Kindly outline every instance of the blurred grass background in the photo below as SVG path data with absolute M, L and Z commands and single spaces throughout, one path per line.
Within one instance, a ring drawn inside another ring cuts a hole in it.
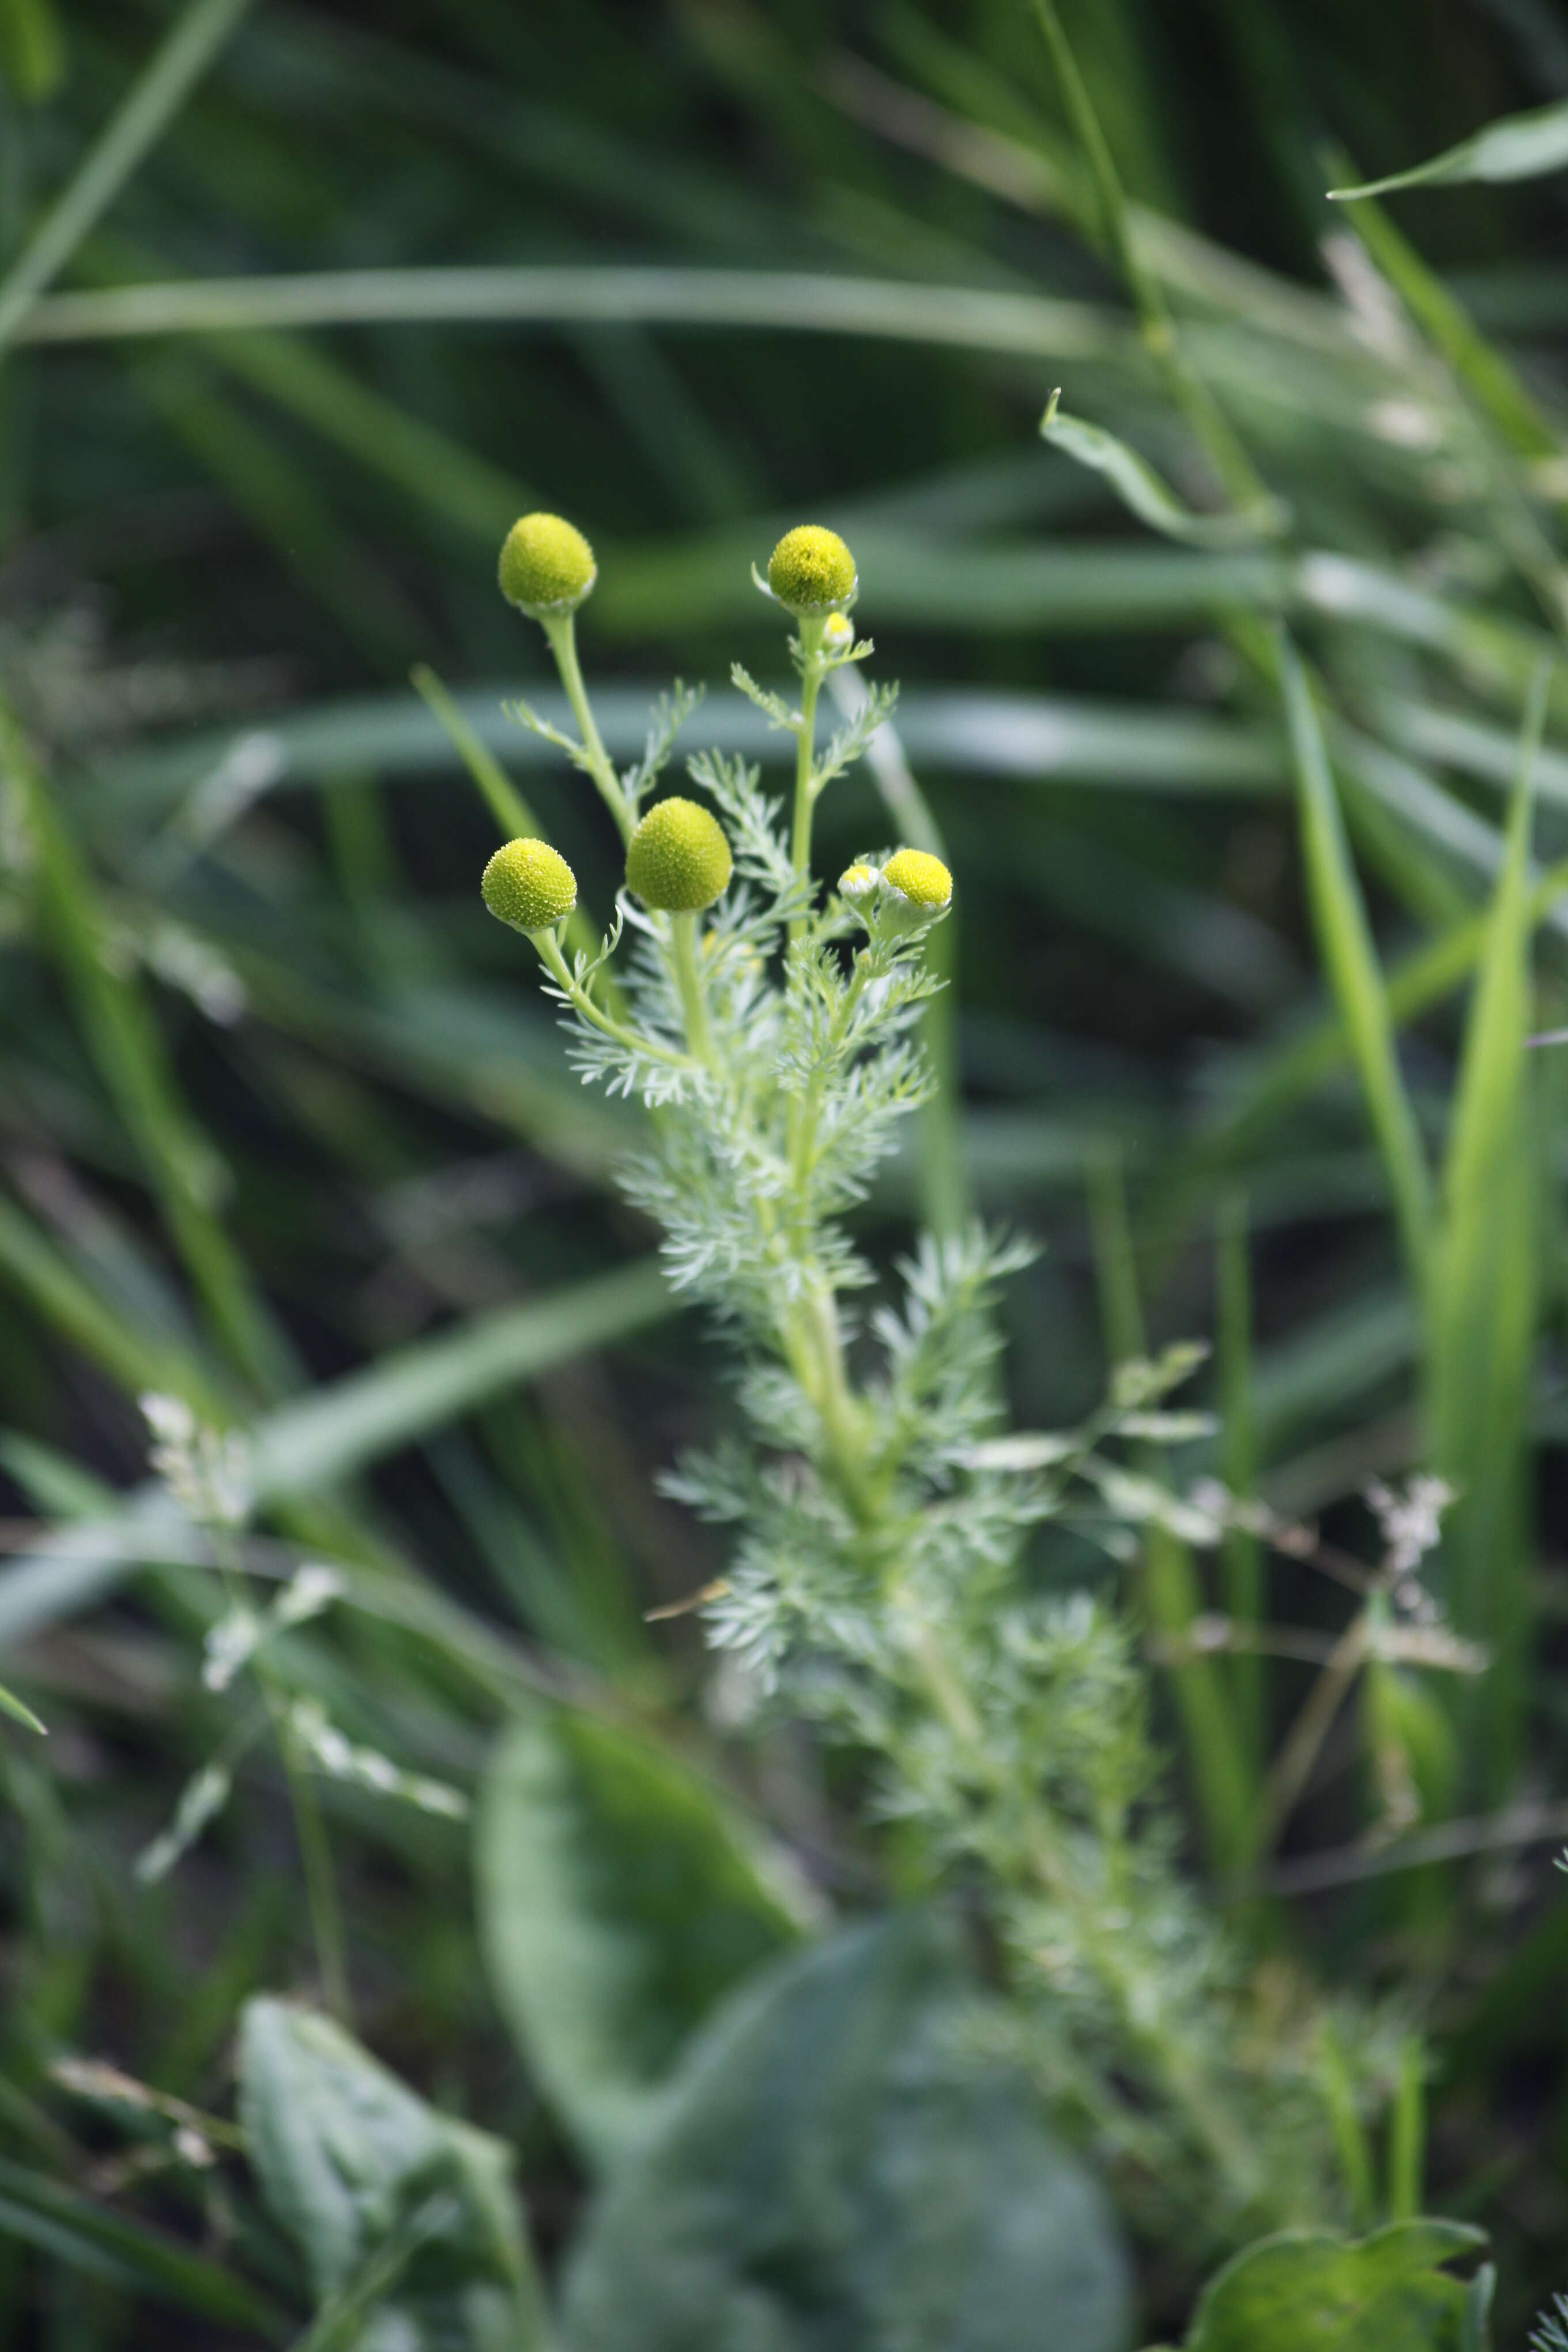
M 235 2007 L 246 1991 L 309 1977 L 281 1786 L 254 1756 L 226 1816 L 157 1890 L 137 1886 L 127 1863 L 225 1734 L 198 1639 L 220 1602 L 155 1525 L 88 1553 L 67 1532 L 144 1480 L 148 1388 L 254 1429 L 264 1527 L 357 1565 L 363 1606 L 279 1647 L 334 1723 L 416 1768 L 468 1785 L 499 1720 L 530 1687 L 606 1704 L 705 1752 L 717 1736 L 698 1643 L 644 1616 L 715 1572 L 704 1533 L 652 1495 L 653 1472 L 726 1410 L 721 1359 L 671 1310 L 611 1173 L 629 1116 L 575 1085 L 515 949 L 479 905 L 485 806 L 408 676 L 429 663 L 605 911 L 617 875 L 601 812 L 499 709 L 507 692 L 554 711 L 540 641 L 493 584 L 513 516 L 542 503 L 593 539 L 600 588 L 581 625 L 614 751 L 671 674 L 714 682 L 687 740 L 776 754 L 726 670 L 775 677 L 781 647 L 747 574 L 805 517 L 841 530 L 858 559 L 877 674 L 903 678 L 900 736 L 960 877 L 956 1046 L 965 1186 L 1048 1245 L 1009 1307 L 1016 1407 L 1028 1424 L 1082 1413 L 1098 1395 L 1132 1301 L 1153 1338 L 1215 1336 L 1229 1435 L 1213 1467 L 1365 1555 L 1364 1484 L 1423 1460 L 1422 1400 L 1467 1496 L 1448 1548 L 1460 1628 L 1500 1663 L 1470 1716 L 1401 1737 L 1458 1858 L 1384 1876 L 1359 1841 L 1378 1814 L 1373 1708 L 1352 1714 L 1290 1828 L 1302 1897 L 1270 1932 L 1365 1983 L 1399 1979 L 1435 2021 L 1433 2196 L 1499 2232 L 1521 2310 L 1563 2282 L 1568 1921 L 1552 1900 L 1551 1807 L 1564 1749 L 1564 1058 L 1537 1057 L 1517 1098 L 1477 1110 L 1444 1276 L 1477 1312 L 1432 1315 L 1402 1247 L 1397 1157 L 1370 1122 L 1320 966 L 1271 681 L 1246 660 L 1247 626 L 1287 615 L 1317 667 L 1331 752 L 1381 946 L 1415 1127 L 1435 1155 L 1456 1082 L 1527 689 L 1562 631 L 1562 181 L 1405 199 L 1382 245 L 1321 200 L 1346 152 L 1391 172 L 1492 116 L 1568 94 L 1568 12 L 1550 0 L 1062 0 L 1133 206 L 1139 254 L 1164 288 L 1194 363 L 1292 513 L 1282 541 L 1229 553 L 1177 549 L 1141 532 L 1036 426 L 1048 392 L 1137 445 L 1201 507 L 1218 494 L 1100 252 L 1093 197 L 1029 14 L 1010 0 L 161 6 L 0 0 L 0 1572 L 5 1677 L 48 1718 L 48 1750 L 5 1733 L 0 2306 L 8 2342 L 92 2348 L 153 2339 L 37 2182 L 91 2187 L 108 2158 L 47 2070 L 63 2051 L 109 2054 L 161 2090 L 219 2106 Z M 328 1783 L 361 2028 L 399 2066 L 494 2128 L 510 2131 L 547 2249 L 569 2225 L 574 2173 L 509 2054 L 475 1953 L 461 1830 Z M 854 1900 L 876 1873 L 827 1774 L 791 1741 L 731 1741 L 729 1767 L 826 1886 Z M 1537 1026 L 1563 1016 L 1568 671 L 1557 670 L 1536 778 Z M 161 44 L 184 38 L 143 139 L 37 265 L 41 225 Z M 1305 1685 L 1305 1664 L 1233 1679 L 1252 1771 Z M 886 835 L 868 777 L 824 804 L 821 867 Z M 1322 1580 L 1274 1561 L 1268 1618 L 1331 1633 L 1343 1619 Z M 931 1167 L 911 1150 L 868 1215 L 875 1248 L 906 1238 Z M 1430 341 L 1439 279 L 1506 360 Z M 1237 1538 L 1213 1592 L 1178 1597 L 1251 1609 L 1257 1556 Z M 1225 1851 L 1196 1724 L 1203 1859 Z M 177 2177 L 146 2210 L 182 2228 L 196 2192 Z

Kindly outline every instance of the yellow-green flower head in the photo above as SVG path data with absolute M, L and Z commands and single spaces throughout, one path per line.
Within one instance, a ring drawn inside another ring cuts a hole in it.
M 831 614 L 824 627 L 822 636 L 823 648 L 827 653 L 837 656 L 847 652 L 854 643 L 855 635 L 854 627 L 847 614 L 838 612 Z
M 883 870 L 883 881 L 925 915 L 943 913 L 951 904 L 953 887 L 952 876 L 945 865 L 932 855 L 906 847 L 896 852 Z
M 590 543 L 575 527 L 557 515 L 536 511 L 522 517 L 513 525 L 503 544 L 499 563 L 499 581 L 503 596 L 532 618 L 565 616 L 574 611 L 592 591 L 596 578 L 596 564 Z
M 838 878 L 837 888 L 840 895 L 851 900 L 860 900 L 874 891 L 882 878 L 879 869 L 864 862 L 853 863 Z
M 858 583 L 854 559 L 843 539 L 831 530 L 818 525 L 802 525 L 787 532 L 773 550 L 768 567 L 768 583 L 778 601 L 797 616 L 818 615 L 843 609 L 854 596 Z
M 627 848 L 626 883 L 648 907 L 676 913 L 697 912 L 713 904 L 728 885 L 732 870 L 731 848 L 721 827 L 707 809 L 683 797 L 672 796 L 656 803 L 642 818 Z
M 483 899 L 490 914 L 521 932 L 531 933 L 551 929 L 576 908 L 577 886 L 571 867 L 549 844 L 535 838 L 517 838 L 498 848 L 486 866 L 481 883 Z

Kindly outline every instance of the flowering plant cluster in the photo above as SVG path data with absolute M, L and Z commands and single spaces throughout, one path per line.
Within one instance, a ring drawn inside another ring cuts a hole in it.
M 641 1099 L 655 1115 L 627 1189 L 661 1228 L 670 1280 L 712 1308 L 737 1345 L 742 1432 L 679 1465 L 668 1491 L 734 1535 L 729 1570 L 700 1597 L 711 1641 L 741 1660 L 763 1691 L 868 1759 L 882 1814 L 909 1825 L 929 1870 L 980 1887 L 1020 2019 L 1020 2048 L 1062 2114 L 1166 2223 L 1175 2209 L 1223 2242 L 1247 2220 L 1321 2221 L 1338 2208 L 1331 2137 L 1318 2076 L 1322 2011 L 1309 1995 L 1252 1984 L 1242 1954 L 1187 1885 L 1148 1722 L 1148 1677 L 1123 1613 L 1041 1575 L 1033 1532 L 1052 1522 L 1124 1559 L 1135 1527 L 1191 1515 L 1142 1465 L 1149 1446 L 1191 1421 L 1162 1409 L 1201 1351 L 1121 1367 L 1104 1409 L 1068 1436 L 1009 1433 L 1002 1406 L 994 1290 L 1031 1252 L 980 1227 L 919 1242 L 890 1296 L 844 1223 L 933 1081 L 914 1033 L 934 982 L 925 954 L 954 887 L 941 859 L 909 846 L 861 856 L 823 893 L 812 871 L 813 811 L 893 711 L 895 690 L 872 689 L 826 746 L 816 740 L 818 693 L 834 672 L 873 654 L 851 625 L 857 567 L 842 539 L 814 525 L 788 532 L 756 584 L 788 615 L 798 696 L 789 700 L 735 668 L 733 681 L 795 745 L 793 807 L 773 801 L 745 761 L 703 751 L 686 763 L 697 797 L 653 795 L 692 696 L 659 707 L 643 761 L 618 775 L 605 752 L 577 657 L 573 616 L 597 578 L 588 542 L 561 518 L 529 515 L 510 533 L 500 564 L 502 592 L 544 628 L 581 731 L 574 740 L 518 707 L 598 787 L 626 845 L 626 884 L 603 945 L 566 954 L 577 884 L 555 849 L 535 838 L 505 843 L 484 870 L 485 904 L 532 944 L 584 1079 Z M 1344 2068 L 1378 2071 L 1378 2036 L 1353 2016 L 1335 2039 Z

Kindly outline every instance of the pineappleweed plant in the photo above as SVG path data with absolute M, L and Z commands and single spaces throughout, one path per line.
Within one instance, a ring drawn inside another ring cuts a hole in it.
M 795 745 L 793 806 L 774 803 L 745 761 L 703 751 L 686 763 L 699 799 L 651 796 L 697 697 L 679 688 L 657 709 L 643 759 L 621 775 L 605 754 L 578 659 L 574 616 L 597 578 L 592 549 L 570 522 L 536 513 L 515 525 L 500 561 L 502 593 L 544 630 L 579 730 L 569 737 L 520 703 L 513 716 L 554 743 L 599 791 L 626 845 L 626 886 L 598 953 L 567 952 L 567 920 L 581 921 L 572 870 L 547 843 L 513 839 L 496 851 L 482 877 L 486 906 L 531 943 L 581 1076 L 647 1105 L 649 1141 L 626 1179 L 630 1196 L 661 1226 L 670 1281 L 713 1310 L 737 1349 L 742 1432 L 680 1463 L 667 1489 L 734 1538 L 728 1572 L 702 1599 L 710 1640 L 740 1658 L 768 1694 L 870 1761 L 880 1811 L 911 1832 L 932 1879 L 958 1874 L 984 1888 L 1026 2056 L 1051 2099 L 1153 2221 L 1179 2213 L 1221 2244 L 1256 2224 L 1332 2220 L 1341 2207 L 1319 2076 L 1322 2011 L 1308 1995 L 1286 1994 L 1267 2015 L 1242 1954 L 1186 1884 L 1148 1723 L 1148 1679 L 1123 1614 L 1086 1594 L 1043 1591 L 1028 1546 L 1033 1529 L 1054 1521 L 1125 1558 L 1129 1521 L 1183 1522 L 1184 1505 L 1117 1449 L 1174 1431 L 1161 1403 L 1196 1362 L 1195 1349 L 1120 1367 L 1105 1407 L 1070 1436 L 1008 1433 L 1000 1402 L 993 1292 L 1031 1253 L 976 1226 L 952 1239 L 922 1238 L 889 1298 L 844 1224 L 932 1083 L 914 1028 L 934 988 L 924 950 L 952 903 L 952 877 L 936 856 L 908 847 L 866 853 L 825 894 L 811 870 L 814 809 L 892 713 L 897 689 L 874 687 L 842 730 L 818 744 L 816 703 L 832 674 L 873 654 L 849 620 L 858 585 L 851 551 L 833 531 L 805 525 L 783 538 L 758 585 L 789 621 L 797 696 L 788 700 L 735 667 L 732 681 Z M 1351 2017 L 1335 2042 L 1358 2068 L 1374 2065 L 1374 2036 Z

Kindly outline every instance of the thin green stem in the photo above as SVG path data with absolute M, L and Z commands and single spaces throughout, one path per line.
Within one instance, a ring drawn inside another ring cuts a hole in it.
M 581 1015 L 597 1029 L 627 1050 L 679 1069 L 691 1070 L 698 1066 L 690 1055 L 676 1051 L 636 1031 L 602 1011 L 574 978 L 566 963 L 554 932 L 542 931 L 529 934 L 548 970 Z
M 353 2021 L 342 1916 L 333 1874 L 330 1843 L 306 1758 L 286 1706 L 273 1694 L 268 1698 L 290 1797 L 303 1874 L 307 1903 L 325 2003 L 333 2015 L 346 2024 Z
M 816 798 L 815 773 L 815 739 L 817 699 L 826 671 L 822 658 L 822 640 L 826 621 L 803 618 L 798 623 L 802 686 L 801 709 L 796 732 L 796 757 L 791 858 L 797 875 L 808 877 L 811 864 L 813 820 Z M 791 921 L 788 933 L 792 943 L 803 936 L 805 917 Z
M 713 1048 L 703 989 L 698 965 L 695 913 L 680 911 L 671 918 L 672 956 L 679 992 L 688 1045 L 693 1057 L 712 1066 Z
M 579 727 L 589 772 L 616 822 L 624 842 L 629 844 L 637 821 L 626 799 L 595 720 L 579 662 L 575 643 L 574 614 L 546 620 L 542 623 L 565 692 Z
M 259 1647 L 250 1662 L 282 1761 L 303 1873 L 307 1905 L 324 2000 L 331 2013 L 346 2025 L 352 2021 L 345 1940 L 326 1830 L 290 1714 L 287 1691 Z M 219 1576 L 232 1610 L 237 1614 L 249 1614 L 249 1597 L 234 1528 L 226 1522 L 210 1522 L 207 1528 Z

